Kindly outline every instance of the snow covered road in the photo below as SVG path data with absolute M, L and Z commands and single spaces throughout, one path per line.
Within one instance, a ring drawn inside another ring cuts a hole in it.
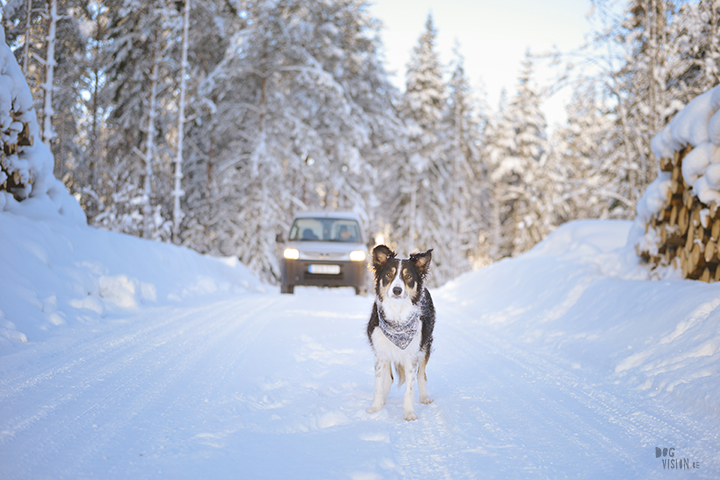
M 373 359 L 363 331 L 372 299 L 353 296 L 350 290 L 298 289 L 297 295 L 254 294 L 188 301 L 180 305 L 141 309 L 136 316 L 116 316 L 104 324 L 40 343 L 0 358 L 0 478 L 356 478 L 654 478 L 665 473 L 655 447 L 678 447 L 701 467 L 681 474 L 717 479 L 718 424 L 673 410 L 553 357 L 528 350 L 520 342 L 490 332 L 467 311 L 441 295 L 435 296 L 438 309 L 435 349 L 428 367 L 429 391 L 435 402 L 428 406 L 416 404 L 420 420 L 408 423 L 402 419 L 402 392 L 393 386 L 386 408 L 373 415 L 365 413 L 372 399 Z

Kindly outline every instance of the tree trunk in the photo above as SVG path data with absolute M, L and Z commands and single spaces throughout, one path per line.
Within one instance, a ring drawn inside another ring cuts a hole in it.
M 417 190 L 418 186 L 417 179 L 417 175 L 414 171 L 411 175 L 412 175 L 411 191 L 409 219 L 410 223 L 408 236 L 409 234 L 408 244 L 409 252 L 415 251 L 416 222 L 417 198 Z
M 453 157 L 452 170 L 452 213 L 451 226 L 452 230 L 451 245 L 451 275 L 453 279 L 459 274 L 458 267 L 458 263 L 460 256 L 459 248 L 460 234 L 460 186 L 460 156 L 462 152 L 461 128 L 460 123 L 456 123 L 456 131 L 457 151 Z M 460 115 L 457 115 L 456 122 L 462 122 Z
M 181 188 L 181 183 L 183 176 L 182 172 L 185 110 L 186 84 L 186 78 L 188 43 L 189 13 L 190 7 L 190 0 L 185 0 L 184 10 L 183 37 L 182 56 L 180 76 L 181 76 L 180 87 L 180 96 L 178 122 L 178 135 L 174 177 L 175 182 L 172 194 L 174 198 L 173 215 L 173 241 L 179 244 L 180 223 L 184 215 L 181 209 L 180 200 L 184 193 Z
M 153 230 L 153 215 L 151 202 L 152 188 L 153 163 L 155 146 L 155 120 L 157 113 L 157 105 L 158 75 L 160 56 L 159 39 L 156 31 L 153 63 L 150 80 L 150 102 L 148 112 L 148 119 L 145 155 L 145 175 L 143 189 L 143 205 L 142 209 L 143 217 L 143 238 L 152 238 Z
M 27 0 L 26 5 L 26 17 L 25 36 L 25 40 L 23 50 L 23 73 L 26 78 L 28 75 L 29 62 L 30 54 L 31 32 L 32 8 L 32 0 Z
M 53 106 L 52 93 L 54 80 L 55 54 L 56 29 L 59 18 L 57 11 L 57 0 L 48 0 L 49 6 L 49 10 L 48 31 L 46 39 L 47 43 L 45 65 L 45 81 L 42 87 L 44 91 L 43 128 L 43 140 L 50 148 L 50 143 L 55 136 L 52 127 L 52 117 L 54 113 Z

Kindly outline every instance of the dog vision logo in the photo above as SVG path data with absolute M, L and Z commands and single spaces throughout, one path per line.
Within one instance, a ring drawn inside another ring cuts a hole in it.
M 663 469 L 676 470 L 684 469 L 691 470 L 700 468 L 700 463 L 696 461 L 692 461 L 688 458 L 682 458 L 676 455 L 677 452 L 675 448 L 665 448 L 655 447 L 655 459 L 662 459 L 662 463 Z

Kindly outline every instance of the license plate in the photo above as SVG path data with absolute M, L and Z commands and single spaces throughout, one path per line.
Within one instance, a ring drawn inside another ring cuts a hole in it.
M 339 265 L 324 265 L 326 264 L 318 265 L 312 264 L 308 266 L 308 272 L 312 274 L 322 274 L 335 275 L 340 274 L 340 270 L 341 270 Z

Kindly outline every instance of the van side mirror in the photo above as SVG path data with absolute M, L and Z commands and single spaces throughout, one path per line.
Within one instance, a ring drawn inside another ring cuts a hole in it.
M 284 243 L 285 240 L 283 235 L 282 233 L 278 233 L 276 236 L 275 241 L 276 239 L 276 243 Z

